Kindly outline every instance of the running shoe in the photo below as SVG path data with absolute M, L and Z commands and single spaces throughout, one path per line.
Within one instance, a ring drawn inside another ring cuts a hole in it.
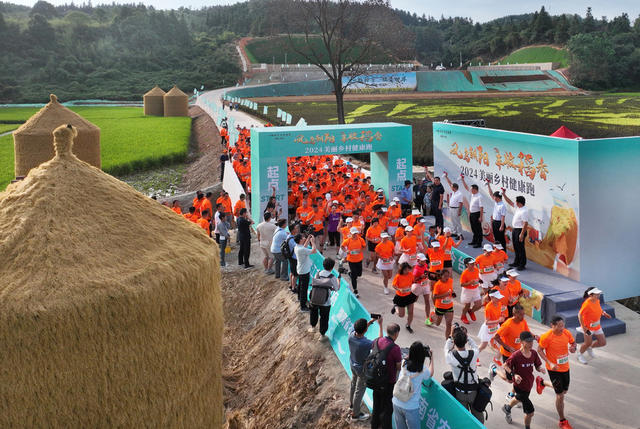
M 578 354 L 577 358 L 579 362 L 586 365 L 588 362 L 587 360 L 582 353 L 578 353 Z
M 396 313 L 396 306 L 394 305 L 391 310 L 391 313 L 392 315 Z
M 462 315 L 461 317 L 461 321 L 465 324 L 470 324 L 469 320 L 467 319 L 466 315 Z
M 378 272 L 375 266 L 372 268 L 372 273 L 377 273 Z
M 515 398 L 515 394 L 511 391 L 507 393 L 506 396 L 505 395 L 507 401 L 510 401 Z
M 476 321 L 477 320 L 474 312 L 473 311 L 469 311 L 469 315 L 472 321 Z
M 432 324 L 432 323 L 430 319 L 431 318 L 427 318 L 426 320 L 425 318 L 425 326 L 431 326 Z
M 535 380 L 536 386 L 536 390 L 538 394 L 541 394 L 546 386 L 545 387 L 544 380 L 541 376 L 537 376 Z
M 587 349 L 587 352 L 591 359 L 595 358 L 595 355 L 593 350 L 591 347 Z
M 385 295 L 389 295 L 389 289 L 388 287 L 384 287 L 384 293 Z
M 361 412 L 357 417 L 355 417 L 352 415 L 351 419 L 353 420 L 362 421 L 366 421 L 370 416 L 369 414 Z
M 502 408 L 502 410 L 505 414 L 505 420 L 506 420 L 508 424 L 512 424 L 512 420 L 511 411 L 508 406 L 507 404 L 504 404 Z
M 571 425 L 569 424 L 568 420 L 564 419 L 566 420 L 560 420 L 559 423 L 559 428 L 562 429 L 573 429 Z
M 502 361 L 498 358 L 495 357 L 493 358 L 493 362 L 497 367 L 501 367 L 502 365 Z
M 493 381 L 496 375 L 497 367 L 498 366 L 494 363 L 492 363 L 489 368 L 488 375 L 490 380 Z
M 412 334 L 414 333 L 414 330 L 412 329 L 410 325 L 406 325 L 406 328 L 409 333 Z
M 434 323 L 434 319 L 435 313 L 432 311 L 430 314 L 429 318 L 428 320 L 432 323 Z

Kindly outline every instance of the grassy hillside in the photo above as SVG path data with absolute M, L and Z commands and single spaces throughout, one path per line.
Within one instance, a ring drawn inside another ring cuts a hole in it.
M 549 46 L 539 46 L 537 47 L 528 47 L 517 50 L 501 60 L 502 64 L 510 63 L 511 64 L 518 63 L 520 64 L 527 63 L 552 62 L 559 63 L 561 68 L 567 67 L 569 64 L 569 52 L 565 49 L 559 49 Z
M 599 138 L 637 135 L 640 128 L 640 93 L 577 97 L 529 97 L 466 99 L 386 101 L 369 101 L 345 102 L 346 122 L 351 123 L 396 122 L 412 125 L 414 164 L 429 164 L 433 162 L 432 138 L 432 125 L 433 121 L 485 118 L 487 127 L 507 130 L 549 135 L 563 124 L 585 138 Z M 303 117 L 309 125 L 337 124 L 335 103 L 323 102 L 301 102 L 297 103 L 281 103 L 269 106 L 269 114 L 274 117 L 278 107 L 293 115 L 293 124 Z M 278 122 L 272 116 L 271 121 Z
M 277 37 L 260 38 L 256 38 L 248 42 L 245 49 L 247 56 L 252 63 L 267 63 L 284 64 L 286 55 L 286 64 L 307 64 L 308 62 L 303 56 L 294 51 L 288 43 L 288 36 L 275 36 Z M 310 39 L 309 48 L 304 37 L 300 36 L 291 38 L 296 49 L 301 50 L 305 52 L 311 48 L 316 52 L 323 52 L 322 63 L 328 63 L 329 59 L 320 37 Z M 373 52 L 373 54 L 367 62 L 374 63 L 388 63 L 397 61 L 394 58 L 378 50 Z M 357 55 L 360 51 L 354 51 L 353 55 Z
M 142 108 L 124 107 L 73 107 L 74 111 L 101 128 L 101 157 L 103 170 L 113 174 L 123 174 L 184 160 L 187 154 L 191 128 L 191 119 L 187 117 L 172 117 L 168 118 L 143 116 Z M 14 165 L 13 136 L 0 137 L 0 191 L 14 178 Z M 0 113 L 0 121 L 24 121 L 39 109 L 31 108 L 1 108 Z

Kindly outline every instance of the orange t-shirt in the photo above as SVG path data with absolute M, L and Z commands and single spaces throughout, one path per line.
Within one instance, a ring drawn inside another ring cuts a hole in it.
M 451 254 L 451 250 L 454 245 L 455 245 L 454 241 L 451 237 L 441 236 L 437 239 L 440 243 L 441 247 L 444 251 L 444 261 L 448 261 L 452 260 Z
M 414 227 L 417 219 L 418 217 L 418 215 L 410 215 L 406 217 L 407 221 L 408 222 L 410 226 Z
M 321 211 L 319 209 L 317 213 L 312 211 L 309 217 L 309 220 L 314 230 L 315 231 L 319 231 L 323 230 L 324 226 L 324 213 Z
M 453 279 L 449 278 L 445 283 L 441 279 L 435 283 L 433 290 L 433 295 L 439 295 L 448 292 L 453 293 Z M 439 298 L 435 299 L 435 305 L 437 308 L 446 310 L 447 309 L 453 308 L 453 299 L 450 293 L 450 295 L 443 298 Z
M 444 251 L 440 248 L 437 249 L 433 248 L 427 248 L 427 255 L 429 258 L 429 272 L 435 272 L 443 269 L 444 257 Z
M 395 241 L 400 241 L 405 235 L 405 229 L 403 226 L 399 226 L 396 230 L 394 237 Z
M 207 234 L 209 234 L 210 223 L 209 220 L 208 220 L 204 218 L 199 218 L 196 223 L 202 228 L 206 231 Z
M 182 213 L 181 209 L 179 208 L 181 207 L 171 207 L 171 210 L 175 212 L 177 214 L 181 215 Z
M 361 237 L 353 238 L 355 237 L 350 237 L 343 241 L 342 246 L 347 248 L 347 255 L 346 260 L 349 262 L 361 262 L 363 259 L 363 251 L 365 247 L 365 240 Z
M 356 208 L 354 203 L 353 205 L 353 202 L 348 202 L 344 204 L 344 209 L 342 212 L 343 215 L 349 217 L 351 217 L 353 213 L 353 212 Z
M 502 324 L 497 332 L 504 343 L 510 347 L 518 350 L 520 344 L 520 340 L 519 336 L 521 332 L 530 330 L 525 319 L 518 323 L 513 317 L 508 319 Z M 512 353 L 505 349 L 502 345 L 500 349 L 502 355 L 509 357 Z
M 399 296 L 408 296 L 411 292 L 411 286 L 413 282 L 413 275 L 411 271 L 407 274 L 396 274 L 393 280 L 392 284 L 396 290 L 396 294 Z
M 600 321 L 602 314 L 602 310 L 601 305 L 599 300 L 594 303 L 590 299 L 586 299 L 583 303 L 579 312 L 579 313 L 582 318 L 583 323 L 591 332 L 597 331 L 601 328 Z
M 460 276 L 460 284 L 466 283 L 470 281 L 474 281 L 474 283 L 470 285 L 466 286 L 461 286 L 467 289 L 476 289 L 479 285 L 479 270 L 475 267 L 471 267 L 473 268 L 468 268 L 463 271 Z
M 201 213 L 208 209 L 209 213 L 209 214 L 213 216 L 214 214 L 212 207 L 211 201 L 207 198 L 205 197 L 202 201 L 200 207 L 200 209 Z
M 557 368 L 553 371 L 561 372 L 565 372 L 569 371 L 569 345 L 574 343 L 575 341 L 571 333 L 566 329 L 559 335 L 555 335 L 551 329 L 550 330 L 541 335 L 538 342 L 547 357 L 548 360 L 557 364 Z M 547 362 L 546 364 L 547 370 L 553 370 Z
M 480 270 L 480 274 L 490 274 L 494 272 L 494 259 L 492 254 L 484 253 L 475 258 L 476 264 Z M 484 285 L 487 288 L 492 286 L 490 285 Z
M 390 218 L 388 225 L 388 226 L 393 227 L 397 227 L 402 214 L 402 212 L 401 208 L 396 205 L 396 206 L 389 208 L 387 212 Z
M 380 235 L 383 231 L 379 224 L 378 225 L 370 226 L 366 233 L 366 238 L 369 242 L 376 243 L 380 243 L 381 241 Z
M 311 220 L 311 216 L 313 212 L 313 208 L 309 206 L 305 207 L 300 206 L 296 211 L 298 217 L 303 224 L 309 224 Z
M 489 334 L 493 336 L 498 332 L 500 326 L 499 322 L 501 315 L 501 305 L 499 302 L 495 305 L 490 301 L 485 307 L 485 323 L 487 326 Z
M 192 204 L 192 205 L 195 209 L 195 213 L 199 216 L 200 216 L 201 212 L 200 208 L 202 203 L 205 199 L 204 196 L 202 199 L 194 198 Z
M 417 250 L 417 238 L 413 235 L 408 235 L 403 238 L 400 242 L 400 246 L 404 249 L 408 249 L 408 251 L 403 252 L 411 255 L 416 254 Z
M 223 198 L 224 197 L 219 197 L 216 201 L 217 204 L 221 204 L 223 205 L 223 209 L 225 213 L 232 213 L 232 205 L 231 200 L 229 197 Z
M 508 316 L 508 306 L 511 299 L 511 295 L 510 295 L 508 287 L 503 288 L 505 289 L 497 288 L 503 296 L 499 301 L 501 305 L 501 310 L 502 314 L 505 318 L 505 320 Z
M 515 305 L 517 302 L 519 298 L 520 293 L 522 290 L 521 284 L 519 280 L 515 279 L 514 280 L 510 280 L 507 284 L 507 288 L 509 292 L 510 295 L 509 300 L 509 305 Z
M 246 204 L 245 201 L 241 200 L 238 200 L 235 204 L 234 208 L 233 215 L 237 217 L 239 216 L 239 213 L 242 208 L 246 208 Z
M 394 243 L 389 240 L 385 241 L 387 242 L 383 241 L 376 245 L 375 251 L 379 258 L 383 260 L 383 262 L 391 262 L 392 256 L 393 258 L 394 248 L 395 248 Z
M 492 255 L 494 264 L 498 272 L 502 272 L 504 269 L 504 265 L 507 260 L 508 262 L 508 255 L 502 250 L 496 249 L 490 254 Z

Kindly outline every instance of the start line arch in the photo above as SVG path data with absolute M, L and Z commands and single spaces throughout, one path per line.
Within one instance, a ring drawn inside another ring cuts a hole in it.
M 397 123 L 373 123 L 365 124 L 251 128 L 251 200 L 252 218 L 257 222 L 261 222 L 263 213 L 274 186 L 277 203 L 286 211 L 288 196 L 287 169 L 287 158 L 300 156 L 343 155 L 358 153 L 371 153 L 371 183 L 377 188 L 383 188 L 387 199 L 394 196 L 403 188 L 405 180 L 412 180 L 412 133 L 411 126 Z

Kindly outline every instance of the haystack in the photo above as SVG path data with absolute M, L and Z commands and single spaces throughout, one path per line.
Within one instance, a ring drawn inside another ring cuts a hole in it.
M 26 176 L 31 169 L 53 158 L 54 154 L 52 131 L 62 124 L 70 124 L 77 128 L 78 134 L 73 147 L 74 154 L 80 159 L 99 168 L 101 164 L 100 151 L 100 129 L 93 124 L 59 103 L 56 96 L 51 94 L 49 103 L 13 133 L 14 139 L 15 161 L 15 177 Z
M 174 87 L 164 95 L 164 117 L 177 116 L 188 116 L 188 96 L 183 92 L 176 86 L 174 84 Z
M 220 287 L 218 246 L 197 227 L 124 183 L 79 160 L 71 152 L 72 138 L 78 132 L 69 125 L 54 130 L 56 157 L 31 171 L 24 180 L 8 186 L 0 196 L 0 345 L 2 408 L 0 427 L 99 427 L 218 428 L 222 426 L 221 345 L 223 326 Z
M 164 103 L 163 98 L 166 93 L 162 89 L 156 86 L 146 93 L 143 97 L 144 115 L 163 116 L 164 114 Z

